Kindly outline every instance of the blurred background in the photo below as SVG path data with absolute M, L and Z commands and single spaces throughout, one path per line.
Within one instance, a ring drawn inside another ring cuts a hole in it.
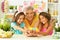
M 44 12 L 48 12 L 50 15 L 51 13 L 52 19 L 56 20 L 55 26 L 56 28 L 60 28 L 60 0 L 0 0 L 0 19 L 3 20 L 5 19 L 9 20 L 9 24 L 12 20 L 12 16 L 13 17 L 15 11 L 18 10 L 19 12 L 22 11 L 26 11 L 24 10 L 27 6 L 31 6 L 34 7 L 34 11 L 38 13 L 44 11 Z M 0 22 L 1 22 L 1 21 L 0 20 Z M 60 30 L 59 31 L 60 33 Z
M 24 9 L 28 6 L 33 6 L 35 10 L 33 11 L 40 13 L 38 12 L 46 11 L 44 12 L 48 12 L 52 15 L 51 16 L 58 20 L 59 25 L 60 23 L 59 19 L 60 20 L 59 16 L 60 18 L 59 14 L 60 16 L 60 10 L 59 12 L 60 8 L 60 0 L 0 0 L 0 14 L 2 15 L 6 14 L 4 15 L 8 16 L 8 18 L 12 18 L 12 14 L 13 15 L 16 10 L 20 11 L 24 11 Z M 10 16 L 11 16 L 11 17 L 10 17 Z

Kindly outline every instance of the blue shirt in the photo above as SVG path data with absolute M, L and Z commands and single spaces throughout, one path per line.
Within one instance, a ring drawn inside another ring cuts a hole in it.
M 18 26 L 17 25 L 17 23 L 16 22 L 12 22 L 11 25 L 11 30 L 14 31 L 14 34 L 22 34 L 23 32 L 12 27 Z M 21 28 L 24 28 L 25 24 L 23 21 L 20 25 Z

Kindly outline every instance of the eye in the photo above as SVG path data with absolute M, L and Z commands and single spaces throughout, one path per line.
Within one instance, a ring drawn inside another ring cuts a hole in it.
M 28 14 L 27 12 L 26 14 Z
M 32 12 L 31 14 L 33 14 Z

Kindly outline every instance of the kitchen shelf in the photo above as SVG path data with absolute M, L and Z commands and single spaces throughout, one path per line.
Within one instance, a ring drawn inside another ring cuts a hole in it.
M 53 9 L 55 9 L 56 8 L 57 11 L 58 9 L 55 7 L 58 7 L 59 4 L 60 6 L 60 3 L 48 2 L 48 6 L 50 10 Z M 53 17 L 57 17 L 59 15 L 50 15 Z M 53 10 L 53 11 L 54 11 L 55 10 Z M 50 11 L 50 13 L 51 13 L 51 12 Z
M 5 15 L 14 15 L 14 13 L 8 13 Z
M 54 4 L 55 5 L 60 4 L 60 3 L 48 2 L 48 4 Z
M 52 4 L 55 5 L 60 4 L 60 3 L 58 3 L 48 2 L 48 4 Z

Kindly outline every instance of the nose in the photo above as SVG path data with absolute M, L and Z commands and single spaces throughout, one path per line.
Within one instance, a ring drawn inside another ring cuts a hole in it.
M 43 22 L 43 20 L 40 21 Z
M 30 14 L 27 16 L 32 16 Z
M 29 19 L 31 16 L 31 14 L 29 14 Z
M 23 22 L 23 19 L 21 19 L 21 22 Z

